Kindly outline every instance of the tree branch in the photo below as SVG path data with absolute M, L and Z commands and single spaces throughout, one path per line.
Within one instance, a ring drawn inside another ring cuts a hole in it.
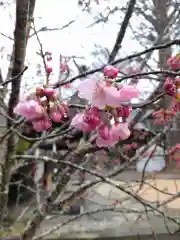
M 121 44 L 124 38 L 127 28 L 129 24 L 130 19 L 133 13 L 134 8 L 136 3 L 136 0 L 130 0 L 129 3 L 125 16 L 120 29 L 118 34 L 116 40 L 115 44 L 111 52 L 109 57 L 108 62 L 112 62 L 116 57 L 116 55 L 117 55 L 120 48 L 121 48 Z

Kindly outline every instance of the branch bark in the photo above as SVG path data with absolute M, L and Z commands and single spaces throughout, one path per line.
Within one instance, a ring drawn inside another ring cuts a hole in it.
M 7 129 L 10 129 L 13 124 L 14 115 L 13 110 L 16 104 L 18 103 L 19 99 L 20 87 L 22 75 L 21 76 L 22 71 L 23 73 L 25 56 L 26 54 L 27 38 L 30 28 L 30 22 L 32 18 L 34 10 L 35 4 L 35 0 L 16 0 L 16 21 L 14 35 L 14 54 L 11 75 L 11 79 L 15 78 L 11 83 L 11 91 L 9 100 L 8 105 L 8 114 L 10 118 L 7 121 Z M 11 157 L 14 153 L 15 149 L 15 135 L 11 134 L 7 141 L 6 149 L 6 153 L 3 165 L 2 178 L 1 186 L 0 205 L 0 220 L 2 222 L 7 203 L 8 187 L 8 183 L 10 175 L 10 170 L 13 164 Z
M 118 34 L 116 40 L 115 44 L 109 57 L 109 58 L 108 62 L 112 62 L 115 58 L 118 53 L 119 49 L 121 48 L 121 44 L 124 38 L 127 28 L 129 24 L 130 19 L 132 16 L 135 4 L 136 4 L 136 0 L 130 0 L 125 16 L 120 29 Z

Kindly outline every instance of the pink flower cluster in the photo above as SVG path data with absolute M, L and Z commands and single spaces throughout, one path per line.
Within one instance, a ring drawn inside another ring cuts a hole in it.
M 154 123 L 157 124 L 166 124 L 171 121 L 176 114 L 176 112 L 172 110 L 170 110 L 160 109 L 160 110 L 153 112 L 152 115 L 154 118 Z
M 27 120 L 32 122 L 33 129 L 38 132 L 41 132 L 47 130 L 51 127 L 52 123 L 51 121 L 59 123 L 62 122 L 63 117 L 67 114 L 67 106 L 64 104 L 60 104 L 57 100 L 56 96 L 56 92 L 54 89 L 50 88 L 37 88 L 34 96 L 29 97 L 24 101 L 19 102 L 15 108 L 14 109 L 14 113 L 22 116 Z
M 38 87 L 36 88 L 36 92 L 32 95 L 28 96 L 24 101 L 19 102 L 15 108 L 14 109 L 14 113 L 23 117 L 27 120 L 31 122 L 34 130 L 38 132 L 42 132 L 51 128 L 52 124 L 52 121 L 57 123 L 61 123 L 65 115 L 67 115 L 67 105 L 64 104 L 59 102 L 56 95 L 56 91 L 52 88 L 48 87 L 49 83 L 49 77 L 53 70 L 51 66 L 50 67 L 50 63 L 52 60 L 52 53 L 50 52 L 46 52 L 45 55 L 47 63 L 46 64 L 46 75 L 47 73 L 46 85 L 42 87 Z
M 166 110 L 164 109 L 160 109 L 160 110 L 153 113 L 153 115 L 155 118 L 155 123 L 160 123 L 165 124 L 171 120 L 172 120 L 175 115 L 176 117 L 176 113 L 180 112 L 180 77 L 170 78 L 172 77 L 167 77 L 165 82 L 164 85 L 164 89 L 167 95 L 171 96 L 172 98 L 172 100 L 171 109 Z M 171 57 L 169 58 L 167 63 L 172 70 L 176 71 L 180 70 L 180 55 L 175 55 L 177 56 Z
M 78 89 L 78 94 L 80 98 L 83 98 L 89 101 L 92 107 L 88 107 L 82 112 L 77 114 L 72 120 L 71 125 L 85 132 L 90 132 L 95 131 L 97 134 L 96 140 L 96 144 L 100 147 L 106 147 L 114 145 L 121 140 L 127 139 L 130 135 L 130 131 L 128 127 L 128 122 L 122 121 L 130 115 L 131 111 L 131 106 L 130 101 L 134 98 L 138 98 L 139 92 L 135 85 L 118 86 L 115 80 L 118 74 L 118 70 L 112 66 L 106 66 L 104 69 L 104 78 L 100 79 L 94 76 L 88 78 L 81 83 Z

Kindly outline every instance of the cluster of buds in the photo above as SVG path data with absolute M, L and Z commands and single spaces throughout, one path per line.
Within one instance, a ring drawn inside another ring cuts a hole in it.
M 35 92 L 31 95 L 27 97 L 24 101 L 19 102 L 15 108 L 14 109 L 14 113 L 22 116 L 27 120 L 32 123 L 32 126 L 34 130 L 38 132 L 42 132 L 51 128 L 52 126 L 52 122 L 60 123 L 62 122 L 64 117 L 67 116 L 67 105 L 58 101 L 57 93 L 55 89 L 49 87 L 49 76 L 52 72 L 53 68 L 47 65 L 46 66 L 47 80 L 45 85 L 41 87 L 37 87 Z M 52 55 L 50 52 L 46 52 L 45 56 L 46 58 L 47 63 L 48 63 L 53 60 L 52 59 Z
M 51 128 L 52 124 L 52 122 L 60 123 L 64 120 L 62 119 L 67 116 L 67 105 L 59 102 L 56 96 L 56 92 L 54 89 L 46 87 L 37 87 L 36 90 L 35 94 L 32 95 L 28 97 L 25 101 L 21 102 L 18 103 L 14 110 L 14 114 L 15 113 L 22 116 L 26 119 L 31 122 L 34 130 L 38 132 L 42 132 Z
M 153 112 L 152 115 L 154 118 L 154 123 L 157 124 L 166 124 L 171 121 L 176 114 L 177 113 L 173 110 L 160 109 L 160 110 Z
M 45 55 L 47 63 L 46 64 L 46 72 L 48 76 L 49 78 L 49 76 L 52 72 L 53 70 L 52 66 L 50 66 L 49 62 L 53 61 L 52 60 L 52 53 L 50 52 L 46 52 Z
M 155 123 L 162 123 L 164 124 L 168 122 L 173 119 L 174 116 L 176 116 L 176 113 L 180 111 L 180 77 L 176 77 L 172 78 L 171 77 L 167 77 L 165 82 L 164 85 L 164 89 L 167 95 L 171 96 L 172 98 L 172 102 L 171 109 L 165 110 L 166 109 L 162 109 L 158 111 L 153 114 L 155 118 L 156 118 Z M 180 70 L 180 54 L 177 55 L 169 58 L 167 62 L 171 70 L 176 71 L 176 72 Z
M 173 78 L 167 77 L 166 82 L 165 80 L 164 88 L 166 92 L 168 95 L 174 97 L 179 103 L 180 99 L 180 79 L 179 77 Z M 176 54 L 178 55 L 169 58 L 167 62 L 167 63 L 171 70 L 175 71 L 179 71 L 180 69 L 180 54 Z

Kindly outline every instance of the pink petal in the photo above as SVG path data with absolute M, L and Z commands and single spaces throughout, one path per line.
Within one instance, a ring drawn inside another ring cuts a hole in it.
M 96 143 L 98 147 L 110 147 L 115 145 L 118 141 L 116 141 L 110 138 L 111 139 L 106 139 L 106 140 L 102 138 L 99 136 L 98 136 L 96 140 Z
M 139 95 L 139 90 L 133 86 L 127 85 L 128 86 L 124 86 L 119 90 L 120 98 L 119 100 L 122 101 L 129 101 L 133 99 L 131 98 L 137 98 Z
M 71 122 L 71 126 L 72 126 L 82 131 L 87 131 L 89 130 L 88 126 L 84 121 L 84 113 L 79 113 L 75 115 Z
M 113 107 L 117 107 L 121 106 L 119 91 L 118 92 L 117 88 L 110 86 L 111 87 L 107 87 L 105 88 L 106 96 L 106 105 Z
M 82 81 L 84 82 L 81 82 L 78 88 L 78 95 L 80 98 L 84 98 L 90 101 L 92 101 L 93 95 L 95 91 L 96 87 L 96 85 L 99 80 L 98 78 L 91 77 L 89 78 Z
M 128 123 L 120 123 L 117 125 L 113 125 L 111 133 L 113 138 L 115 139 L 118 138 L 120 140 L 124 140 L 128 138 L 131 134 L 131 133 L 128 127 Z
M 98 107 L 100 109 L 104 109 L 107 104 L 106 103 L 106 97 L 105 96 L 103 97 L 104 96 L 101 96 L 97 97 L 92 100 L 92 104 L 96 107 Z

